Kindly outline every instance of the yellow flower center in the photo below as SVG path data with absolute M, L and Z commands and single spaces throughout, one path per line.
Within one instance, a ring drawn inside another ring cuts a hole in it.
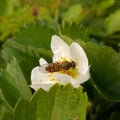
M 67 70 L 63 70 L 59 71 L 59 73 L 66 74 L 74 78 L 76 78 L 78 73 L 78 69 L 76 68 L 72 69 L 74 68 L 71 68 Z

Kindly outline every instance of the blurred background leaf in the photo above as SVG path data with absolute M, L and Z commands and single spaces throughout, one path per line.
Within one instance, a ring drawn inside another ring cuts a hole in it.
M 67 22 L 70 22 L 74 21 L 74 22 L 78 23 L 78 20 L 79 22 L 81 18 L 82 20 L 81 15 L 82 9 L 80 5 L 78 4 L 76 4 L 72 6 L 67 10 L 69 11 L 66 11 L 63 15 L 63 20 Z M 74 14 L 73 15 L 73 13 L 74 13 Z
M 105 23 L 105 29 L 108 35 L 109 34 L 110 34 L 120 31 L 120 27 L 119 23 L 120 19 L 120 9 L 116 11 L 112 14 L 107 17 Z
M 113 112 L 111 115 L 110 120 L 120 120 L 120 113 L 118 112 Z
M 1 34 L 0 39 L 1 41 L 5 39 L 7 36 L 11 36 L 12 38 L 13 33 L 19 30 L 19 27 L 24 26 L 26 23 L 31 22 L 36 18 L 32 15 L 31 9 L 28 5 L 28 7 L 26 6 L 25 8 L 21 8 L 21 9 L 6 17 L 1 17 L 0 20 L 0 32 Z
M 5 1 L 0 0 L 0 16 L 6 16 L 12 14 L 15 10 L 20 8 L 21 6 L 21 1 L 19 0 L 14 0 L 8 1 L 10 0 L 3 0 Z

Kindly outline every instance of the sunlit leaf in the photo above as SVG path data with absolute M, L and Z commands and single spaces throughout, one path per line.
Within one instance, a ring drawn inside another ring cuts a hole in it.
M 48 7 L 40 7 L 38 13 L 39 11 L 37 19 L 38 18 L 40 20 L 47 20 L 51 21 L 52 19 L 51 15 L 50 17 L 50 11 L 46 8 Z
M 20 99 L 15 108 L 15 117 L 13 118 L 17 118 L 14 120 L 28 120 L 26 119 L 35 120 L 73 120 L 85 120 L 86 116 L 87 101 L 87 97 L 85 93 L 83 93 L 81 88 L 79 88 L 75 90 L 73 88 L 71 85 L 66 85 L 68 86 L 63 87 L 56 85 L 48 92 L 45 92 L 45 91 L 41 89 L 36 92 L 33 96 L 31 100 L 31 102 L 29 102 L 23 99 Z M 5 116 L 8 116 L 6 113 L 3 118 L 7 117 Z M 11 118 L 8 120 L 12 120 Z M 8 119 L 4 119 L 2 120 L 6 120 Z
M 4 0 L 0 0 L 0 16 L 6 16 L 12 14 L 14 11 L 15 6 L 17 9 L 20 5 L 20 1 L 12 0 L 13 1 L 6 0 L 2 1 Z
M 119 20 L 120 16 L 120 9 L 119 9 L 114 12 L 115 13 L 109 14 L 111 15 L 107 17 L 105 23 L 105 29 L 107 33 L 107 34 L 111 34 L 115 32 L 120 31 L 120 23 L 119 25 L 120 18 Z
M 81 16 L 82 8 L 80 4 L 74 4 L 76 5 L 72 5 L 68 10 L 68 11 L 63 14 L 63 20 L 69 22 L 74 22 L 78 23 L 78 21 L 79 21 L 83 18 Z
M 102 0 L 96 3 L 96 10 L 98 15 L 105 13 L 105 10 L 110 7 L 115 3 L 115 0 Z
M 32 14 L 31 8 L 29 7 L 24 7 L 26 8 L 22 8 L 10 15 L 6 17 L 2 17 L 1 19 L 0 32 L 1 32 L 0 37 L 0 41 L 3 41 L 7 36 L 12 35 L 13 35 L 13 32 L 15 32 L 19 30 L 19 27 L 23 27 L 26 23 L 32 22 L 35 18 Z

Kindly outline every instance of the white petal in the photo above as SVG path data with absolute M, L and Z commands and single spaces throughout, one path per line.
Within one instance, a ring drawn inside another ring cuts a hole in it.
M 52 36 L 51 44 L 51 48 L 54 54 L 53 58 L 53 62 L 59 61 L 57 60 L 61 58 L 61 57 L 64 58 L 71 58 L 70 49 L 70 48 L 61 38 L 56 35 Z
M 55 73 L 53 74 L 56 79 L 60 84 L 65 85 L 69 83 L 70 83 L 74 86 L 75 83 L 76 85 L 76 80 L 74 79 L 70 76 L 66 74 Z
M 32 70 L 31 75 L 31 80 L 32 84 L 38 84 L 42 82 L 49 81 L 50 80 L 49 75 L 49 73 L 45 71 L 42 71 L 41 67 L 37 66 L 39 67 L 36 67 Z
M 81 46 L 75 42 L 73 42 L 70 46 L 71 54 L 72 58 L 76 63 L 77 61 L 79 71 L 82 73 L 86 73 L 86 72 L 88 69 L 88 60 L 86 54 Z
M 41 58 L 39 59 L 39 63 L 42 67 L 42 65 L 48 64 L 48 63 L 45 59 Z
M 30 85 L 31 89 L 32 88 L 36 91 L 41 88 L 45 90 L 45 91 L 49 91 L 49 89 L 56 83 L 54 82 L 47 82 L 45 83 L 38 84 Z
M 90 76 L 89 67 L 87 71 L 85 74 L 78 74 L 77 80 L 78 84 L 81 84 L 87 81 L 88 79 L 89 81 Z
M 37 66 L 39 67 L 36 67 L 32 70 L 31 75 L 31 83 L 30 87 L 34 89 L 35 90 L 39 90 L 37 89 L 42 88 L 47 91 L 56 83 L 55 81 L 51 81 L 50 75 L 51 74 L 45 71 L 42 71 L 41 67 Z

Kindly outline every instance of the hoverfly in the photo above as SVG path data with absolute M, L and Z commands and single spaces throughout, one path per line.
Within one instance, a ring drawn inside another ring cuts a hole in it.
M 70 68 L 74 69 L 76 67 L 76 63 L 73 61 L 69 62 L 67 61 L 63 61 L 61 62 L 51 63 L 47 65 L 49 66 L 46 66 L 46 70 L 49 72 L 56 72 L 64 70 L 69 70 Z

